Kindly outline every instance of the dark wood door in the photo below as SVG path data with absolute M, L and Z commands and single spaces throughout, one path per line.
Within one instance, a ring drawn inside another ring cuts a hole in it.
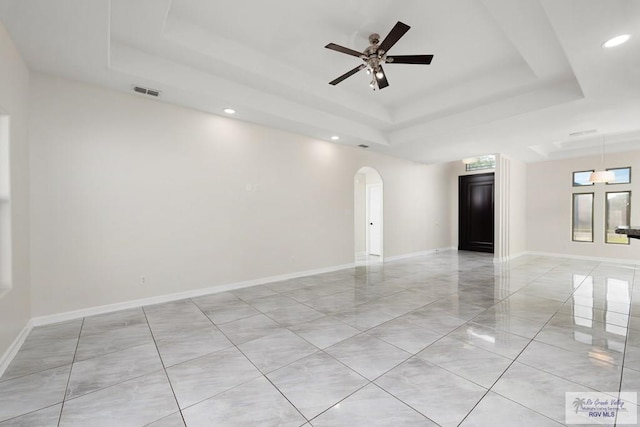
M 462 176 L 459 177 L 459 250 L 467 250 L 494 253 L 494 173 Z

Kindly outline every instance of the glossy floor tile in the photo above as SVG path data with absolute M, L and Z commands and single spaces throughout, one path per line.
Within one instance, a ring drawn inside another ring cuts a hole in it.
M 527 255 L 499 265 L 487 254 L 451 251 L 389 263 L 370 263 L 347 269 L 156 305 L 130 309 L 34 328 L 0 379 L 0 427 L 17 426 L 268 426 L 564 426 L 566 392 L 601 391 L 616 397 L 619 391 L 640 392 L 640 275 L 636 276 L 637 266 Z
M 325 352 L 366 378 L 373 380 L 409 358 L 411 354 L 373 336 L 364 333 L 345 340 L 326 349 Z
M 428 419 L 390 394 L 373 384 L 369 384 L 319 416 L 313 420 L 313 427 L 346 426 L 417 426 L 425 427 L 438 425 Z
M 254 380 L 217 395 L 200 403 L 187 408 L 183 412 L 187 425 L 192 427 L 197 426 L 205 427 L 214 426 L 235 426 L 240 427 L 254 425 L 282 425 L 299 426 L 305 424 L 306 420 L 298 410 L 264 377 L 260 377 Z
M 505 398 L 493 392 L 489 392 L 475 408 L 470 413 L 463 421 L 460 425 L 466 427 L 483 427 L 487 426 L 504 427 L 510 427 L 515 424 L 521 427 L 558 427 L 563 425 L 532 410 L 515 402 Z
M 535 341 L 526 348 L 518 359 L 519 362 L 552 374 L 569 381 L 589 387 L 594 390 L 605 392 L 619 389 L 622 372 L 622 355 L 602 349 L 594 348 L 588 351 L 580 352 L 571 351 Z
M 481 399 L 487 393 L 486 389 L 451 372 L 416 357 L 414 357 L 395 368 L 375 381 L 376 384 L 410 406 L 440 425 L 447 426 L 454 426 L 460 423 L 466 415 Z
M 512 360 L 462 341 L 447 337 L 444 337 L 416 355 L 417 358 L 425 360 L 486 388 L 490 388 L 511 364 Z
M 64 400 L 65 391 L 69 376 L 71 365 L 47 370 L 13 379 L 5 380 L 0 382 L 0 421 L 4 421 L 20 415 L 23 415 L 55 404 L 60 403 Z
M 366 379 L 342 364 L 324 352 L 318 352 L 271 373 L 266 376 L 291 402 L 307 419 L 312 419 L 330 407 L 336 404 L 368 383 Z
M 167 367 L 233 346 L 230 340 L 214 325 L 206 326 L 208 327 L 182 331 L 172 334 L 164 334 L 162 339 L 156 338 L 155 342 L 162 359 L 164 366 Z
M 490 390 L 521 405 L 558 422 L 564 423 L 565 417 L 565 392 L 571 392 L 594 391 L 589 388 L 569 381 L 549 373 L 515 362 Z
M 229 348 L 167 368 L 167 373 L 177 400 L 181 409 L 192 405 L 256 378 L 261 375 L 255 366 L 236 348 Z
M 0 427 L 29 427 L 40 426 L 44 427 L 49 426 L 57 427 L 61 411 L 62 405 L 61 403 L 48 407 L 17 417 L 8 420 L 4 422 L 0 422 Z
M 137 377 L 163 369 L 157 348 L 151 343 L 138 346 L 74 363 L 72 369 L 67 388 L 66 398 L 70 399 Z
M 242 344 L 238 348 L 261 372 L 267 373 L 279 368 L 318 351 L 319 349 L 294 333 L 286 329 L 280 331 Z
M 73 399 L 65 401 L 60 420 L 59 426 L 77 426 L 81 425 L 90 426 L 110 425 L 117 426 L 136 426 L 145 425 L 163 418 L 177 411 L 178 409 L 173 393 L 165 372 L 163 370 L 140 377 Z
M 133 308 L 135 309 L 124 310 L 116 312 L 93 316 L 85 318 L 82 324 L 82 335 L 87 335 L 111 331 L 117 329 L 139 324 L 146 324 L 147 322 L 144 312 L 141 308 Z

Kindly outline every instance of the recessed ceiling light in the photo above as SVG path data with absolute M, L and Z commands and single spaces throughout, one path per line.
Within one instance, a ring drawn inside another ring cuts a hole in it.
M 629 40 L 631 36 L 630 34 L 624 34 L 612 38 L 603 43 L 602 46 L 604 48 L 609 48 L 617 46 L 622 44 Z
M 224 111 L 226 114 L 234 114 L 237 112 L 234 109 L 230 108 L 225 108 Z
M 331 135 L 331 140 L 332 140 L 336 141 L 340 139 L 340 137 L 336 135 L 332 136 Z

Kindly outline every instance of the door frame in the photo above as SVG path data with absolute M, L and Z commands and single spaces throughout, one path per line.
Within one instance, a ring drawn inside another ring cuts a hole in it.
M 354 239 L 354 260 L 356 265 L 367 265 L 384 261 L 384 195 L 385 187 L 382 175 L 377 169 L 369 166 L 361 166 L 354 174 L 354 202 L 353 219 L 354 229 L 353 233 Z M 381 187 L 380 208 L 380 256 L 369 256 L 369 192 L 367 188 L 368 185 L 378 185 Z
M 496 189 L 496 185 L 495 172 L 488 172 L 490 173 L 485 173 L 461 175 L 458 178 L 458 250 L 466 250 L 490 253 L 495 253 L 496 243 L 495 215 Z M 477 246 L 471 247 L 463 243 L 463 240 L 466 236 L 467 232 L 464 228 L 465 223 L 464 218 L 465 212 L 462 208 L 463 196 L 462 189 L 463 181 L 471 178 L 486 179 L 487 182 L 491 182 L 492 188 L 491 225 L 492 235 L 492 241 L 490 245 L 481 243 Z

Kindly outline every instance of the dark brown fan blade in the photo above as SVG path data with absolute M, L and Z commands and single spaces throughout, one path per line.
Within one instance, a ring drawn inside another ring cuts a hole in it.
M 387 56 L 386 63 L 399 64 L 426 64 L 426 65 L 430 64 L 433 58 L 433 55 L 400 55 L 398 56 Z
M 386 74 L 383 69 L 382 66 L 379 66 L 381 72 L 382 70 L 383 76 L 382 78 L 377 78 L 377 75 L 376 77 L 379 90 L 385 88 L 390 85 L 389 84 L 387 79 Z
M 355 74 L 365 68 L 366 68 L 366 64 L 361 64 L 361 65 L 351 70 L 337 78 L 330 82 L 329 83 L 329 84 L 334 85 L 336 85 L 344 80 L 349 77 Z
M 329 49 L 343 53 L 357 57 L 362 57 L 363 53 L 332 43 L 330 43 L 325 46 L 325 48 Z
M 382 50 L 387 53 L 391 47 L 411 28 L 409 26 L 399 21 L 396 24 L 384 40 L 380 43 L 378 51 Z

